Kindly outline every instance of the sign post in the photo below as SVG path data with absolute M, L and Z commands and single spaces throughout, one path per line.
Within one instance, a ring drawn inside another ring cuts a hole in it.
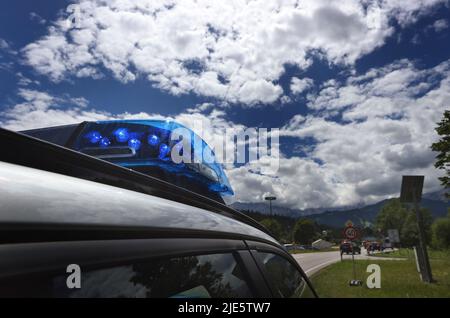
M 270 204 L 270 216 L 272 216 L 272 201 L 277 199 L 276 198 L 275 196 L 268 196 L 264 198 L 266 199 L 264 200 L 268 200 Z
M 427 250 L 425 237 L 425 233 L 422 214 L 420 210 L 419 204 L 421 200 L 424 178 L 424 176 L 403 176 L 402 181 L 400 200 L 402 202 L 409 203 L 413 203 L 416 215 L 418 228 L 419 244 L 419 248 L 416 253 L 419 266 L 420 266 L 420 272 L 422 281 L 430 283 L 433 281 L 431 267 L 429 261 Z
M 357 229 L 353 226 L 352 222 L 347 222 L 343 232 L 345 238 L 351 241 L 352 260 L 353 278 L 350 282 L 350 286 L 360 286 L 362 285 L 362 281 L 356 279 L 356 272 L 354 256 L 353 240 L 354 240 L 358 237 L 359 233 Z

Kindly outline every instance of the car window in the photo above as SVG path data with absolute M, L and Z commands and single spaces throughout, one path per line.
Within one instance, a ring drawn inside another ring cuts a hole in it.
M 90 298 L 94 297 L 107 298 L 115 297 L 134 298 L 154 297 L 161 298 L 171 297 L 176 298 L 224 298 L 253 297 L 248 284 L 243 270 L 232 253 L 227 254 L 215 254 L 195 256 L 176 257 L 137 262 L 128 265 L 104 268 L 88 271 L 81 270 L 81 289 L 68 289 L 66 282 L 68 274 L 44 276 L 40 275 L 34 279 L 29 277 L 23 278 L 21 282 L 12 282 L 15 289 L 19 288 L 15 294 L 28 296 Z M 3 287 L 7 288 L 3 283 Z
M 299 270 L 291 262 L 279 255 L 271 253 L 266 253 L 258 252 L 258 257 L 263 265 L 267 280 L 276 297 L 291 298 L 308 298 L 314 296 Z

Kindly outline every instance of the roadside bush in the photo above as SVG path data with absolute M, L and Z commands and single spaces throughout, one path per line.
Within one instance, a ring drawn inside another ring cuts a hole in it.
M 315 225 L 313 221 L 308 219 L 301 219 L 295 224 L 293 232 L 293 238 L 294 242 L 301 244 L 308 245 L 312 243 L 316 235 L 316 229 Z
M 432 226 L 433 240 L 433 245 L 435 248 L 442 249 L 449 249 L 450 247 L 450 216 L 449 216 L 445 218 L 438 219 L 434 222 Z

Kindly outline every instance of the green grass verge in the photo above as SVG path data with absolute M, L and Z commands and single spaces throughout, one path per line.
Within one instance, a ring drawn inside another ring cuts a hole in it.
M 396 258 L 405 258 L 414 259 L 414 253 L 413 249 L 402 248 L 394 251 L 385 251 L 387 252 L 373 254 L 373 256 L 379 257 Z M 429 258 L 432 259 L 445 259 L 450 260 L 450 250 L 438 250 L 428 249 Z
M 433 276 L 436 282 L 431 284 L 427 284 L 422 282 L 417 272 L 415 263 L 413 259 L 399 260 L 363 260 L 355 261 L 356 266 L 357 278 L 363 281 L 363 286 L 354 287 L 349 285 L 349 280 L 352 279 L 352 262 L 348 260 L 331 265 L 315 274 L 311 279 L 320 297 L 334 298 L 337 297 L 351 298 L 392 297 L 450 297 L 450 258 L 432 259 L 431 262 Z M 366 285 L 366 280 L 370 273 L 366 273 L 366 269 L 369 264 L 378 264 L 381 269 L 381 289 L 369 289 Z

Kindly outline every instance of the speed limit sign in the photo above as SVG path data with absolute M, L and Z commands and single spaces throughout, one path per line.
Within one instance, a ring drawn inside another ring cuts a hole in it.
M 347 226 L 344 230 L 344 237 L 348 239 L 349 240 L 353 240 L 357 238 L 358 237 L 358 233 L 357 229 L 352 226 Z

